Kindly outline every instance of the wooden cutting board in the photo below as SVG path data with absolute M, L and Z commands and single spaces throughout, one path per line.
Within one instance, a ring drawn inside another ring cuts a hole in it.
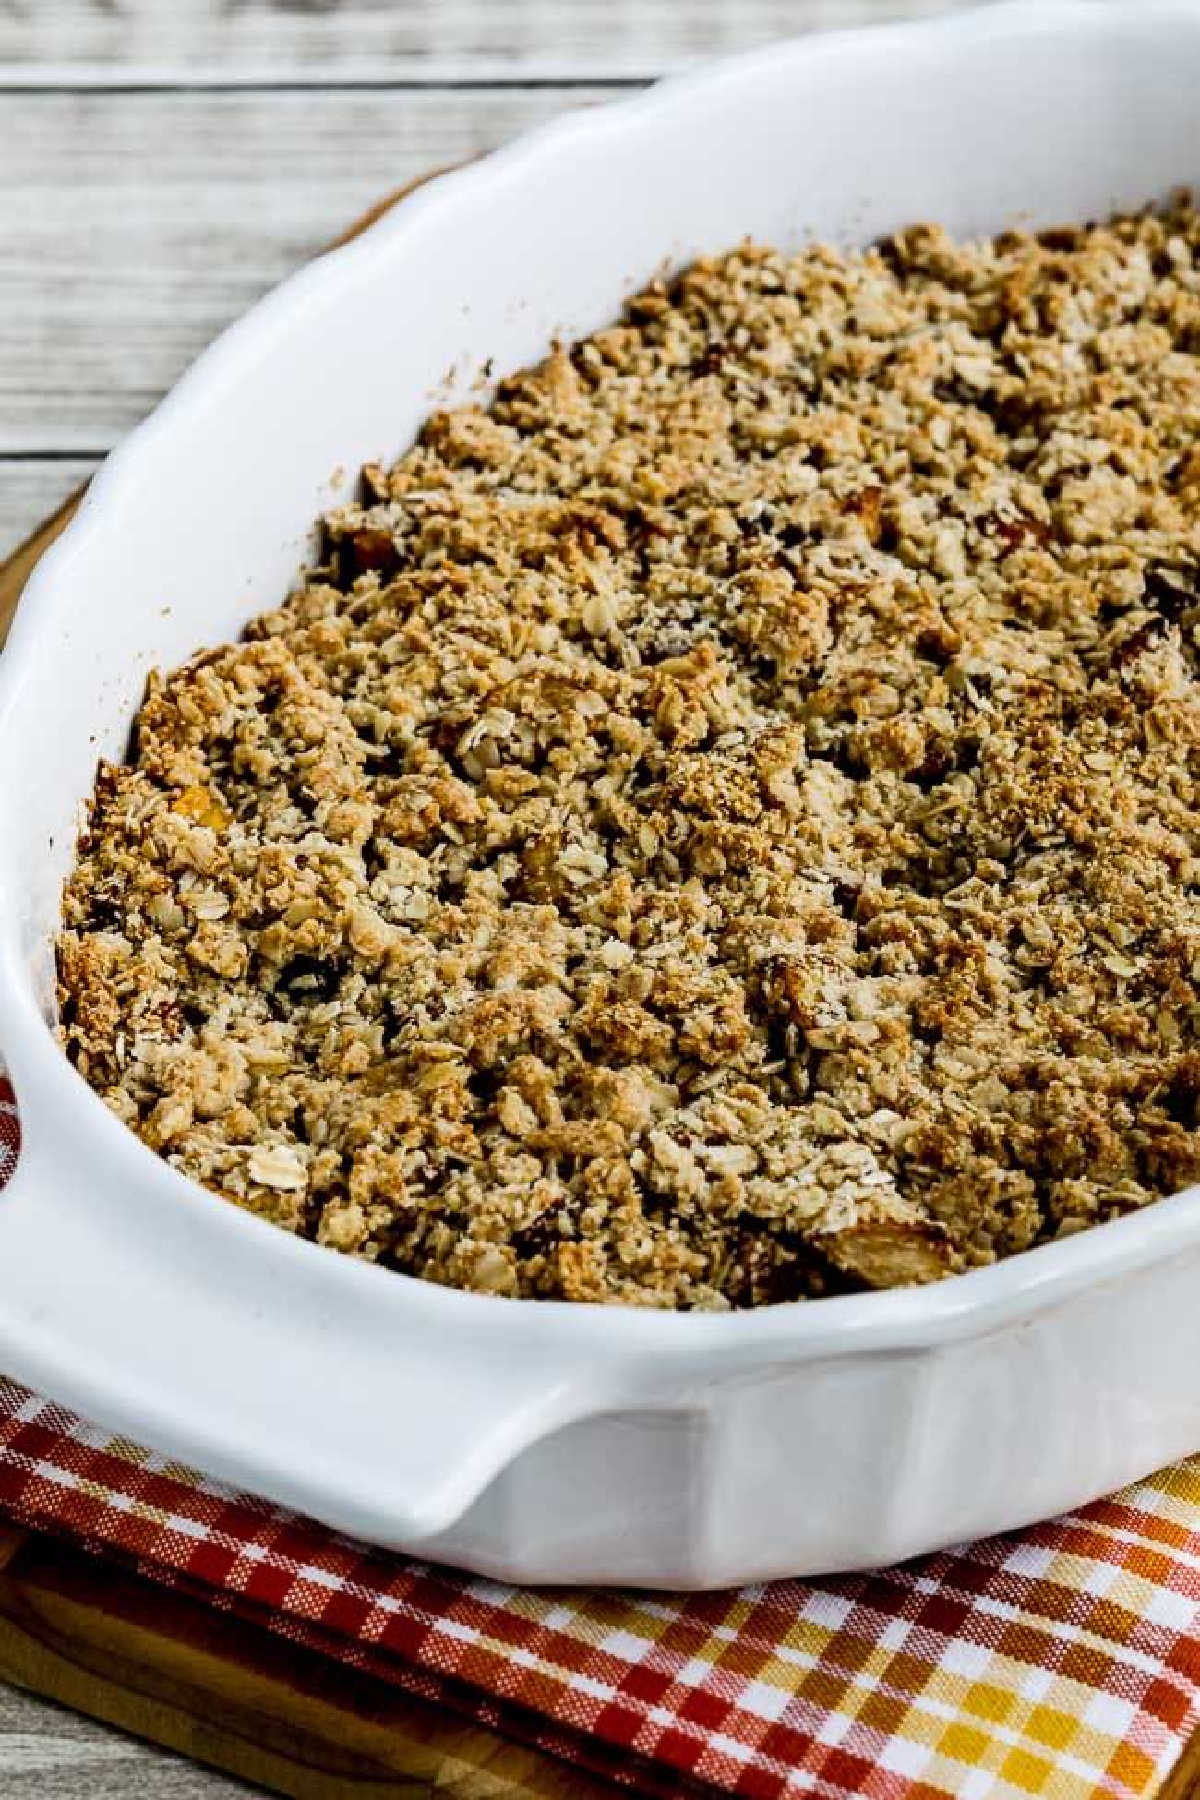
M 409 1800 L 436 1795 L 441 1800 L 605 1800 L 614 1787 L 416 1699 L 381 1681 L 47 1537 L 0 1526 L 0 1678 L 295 1800 Z
M 414 1800 L 423 1795 L 445 1800 L 604 1800 L 616 1787 L 406 1695 L 387 1684 L 46 1537 L 0 1526 L 0 1678 L 296 1800 Z M 80 500 L 75 494 L 0 566 L 0 645 L 34 565 L 69 522 Z M 1200 1732 L 1196 1733 L 1156 1800 L 1200 1800 Z M 345 234 L 353 238 L 411 190 L 411 185 L 379 203 Z

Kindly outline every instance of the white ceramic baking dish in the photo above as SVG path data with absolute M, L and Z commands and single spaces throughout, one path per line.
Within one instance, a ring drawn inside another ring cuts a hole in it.
M 1085 1235 L 936 1286 L 711 1317 L 517 1302 L 444 1291 L 296 1241 L 190 1184 L 126 1132 L 65 1061 L 53 1034 L 49 938 L 97 755 L 119 756 L 148 670 L 230 636 L 289 586 L 335 469 L 400 451 L 450 368 L 462 392 L 486 358 L 503 372 L 614 316 L 626 291 L 661 267 L 745 236 L 794 246 L 813 232 L 854 241 L 929 216 L 961 232 L 1095 216 L 1200 176 L 1200 10 L 1152 4 L 1002 5 L 954 21 L 781 44 L 542 130 L 480 164 L 428 186 L 367 235 L 292 279 L 220 340 L 104 468 L 76 522 L 35 573 L 0 668 L 0 1038 L 19 1096 L 26 1143 L 16 1178 L 0 1198 L 0 1367 L 105 1425 L 365 1538 L 523 1581 L 597 1580 L 692 1587 L 882 1563 L 1071 1507 L 1200 1446 L 1200 1189 Z

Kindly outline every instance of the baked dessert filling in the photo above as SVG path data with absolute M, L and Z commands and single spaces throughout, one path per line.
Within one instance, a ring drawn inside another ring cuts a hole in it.
M 861 253 L 741 247 L 636 295 L 619 323 L 500 383 L 492 404 L 436 413 L 393 468 L 367 467 L 360 500 L 326 517 L 322 563 L 244 636 L 150 682 L 125 764 L 101 766 L 58 941 L 62 1036 L 71 1058 L 113 1111 L 177 1169 L 289 1231 L 416 1276 L 496 1294 L 719 1310 L 936 1279 L 1129 1212 L 1199 1180 L 1200 215 L 1182 198 L 1165 210 L 1080 228 L 961 244 L 924 225 Z

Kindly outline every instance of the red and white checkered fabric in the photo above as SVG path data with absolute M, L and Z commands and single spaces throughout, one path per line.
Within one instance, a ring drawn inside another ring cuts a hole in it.
M 16 1521 L 61 1534 L 343 1660 L 648 1794 L 679 1794 L 685 1777 L 690 1789 L 782 1800 L 805 1794 L 835 1800 L 1010 1800 L 1030 1795 L 1069 1800 L 1100 1794 L 1131 1800 L 1156 1793 L 1200 1719 L 1200 1457 L 1074 1516 L 877 1574 L 811 1583 L 785 1582 L 703 1597 L 520 1590 L 374 1551 L 94 1428 L 12 1383 L 0 1381 L 0 1508 Z M 0 1095 L 0 1181 L 13 1167 L 17 1129 L 10 1104 Z

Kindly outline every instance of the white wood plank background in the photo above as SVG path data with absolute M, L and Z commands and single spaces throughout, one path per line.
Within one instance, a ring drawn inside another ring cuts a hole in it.
M 2 174 L 0 178 L 0 453 L 103 450 L 144 415 L 163 389 L 210 338 L 268 287 L 329 240 L 380 195 L 434 168 L 462 160 L 557 112 L 597 97 L 591 88 L 358 91 L 278 90 L 16 93 L 0 99 Z
M 957 0 L 406 0 L 214 0 L 172 4 L 163 0 L 0 0 L 0 80 L 87 83 L 159 81 L 328 84 L 332 80 L 388 84 L 404 79 L 454 81 L 649 77 L 699 57 L 760 43 L 801 30 L 846 26 L 882 18 L 930 15 L 952 9 Z
M 87 477 L 114 441 L 142 416 L 206 341 L 292 267 L 317 251 L 375 198 L 421 173 L 495 145 L 529 124 L 700 57 L 811 29 L 948 11 L 956 0 L 405 0 L 0 0 L 0 557 Z M 0 1795 L 7 1800 L 217 1800 L 250 1790 L 0 1685 Z
M 257 1789 L 169 1754 L 0 1683 L 0 1790 L 5 1800 L 243 1800 Z

